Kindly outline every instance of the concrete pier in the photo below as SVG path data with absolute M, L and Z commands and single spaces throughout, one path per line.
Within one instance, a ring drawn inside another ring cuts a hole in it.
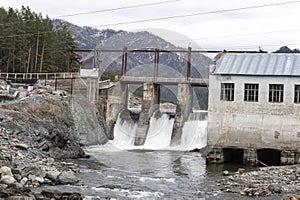
M 175 120 L 174 118 L 174 123 L 171 140 L 171 144 L 172 146 L 179 145 L 181 141 L 182 129 L 185 122 L 187 121 L 188 117 L 192 110 L 193 95 L 191 86 L 189 84 L 183 83 L 179 83 L 178 86 L 177 102 Z
M 217 163 L 234 162 L 246 165 L 253 165 L 251 166 L 258 165 L 264 166 L 283 165 L 287 165 L 300 164 L 300 151 L 296 151 L 282 150 L 282 151 L 275 149 L 266 149 L 244 148 L 246 149 L 238 148 L 232 148 L 214 147 L 209 150 L 209 152 L 206 157 L 208 163 Z
M 159 109 L 159 103 L 160 95 L 159 97 L 160 91 L 160 86 L 156 84 L 150 83 L 144 83 L 143 86 L 143 98 L 142 107 L 138 122 L 138 126 L 135 140 L 134 145 L 139 146 L 143 145 L 145 142 L 147 135 L 147 134 L 149 127 L 149 122 L 152 115 L 155 111 L 155 110 Z
M 243 164 L 247 165 L 251 165 L 254 166 L 258 164 L 257 153 L 257 151 L 256 150 L 252 148 L 247 148 L 249 149 L 244 149 L 243 160 Z
M 209 163 L 213 163 L 217 164 L 225 162 L 224 161 L 224 157 L 223 150 L 222 148 L 214 147 L 216 148 L 212 148 L 208 155 L 207 154 L 206 158 Z
M 128 85 L 126 84 L 118 83 L 112 88 L 108 90 L 107 99 L 106 117 L 107 127 L 107 131 L 109 135 L 109 138 L 112 139 L 114 138 L 113 133 L 114 123 L 115 125 L 118 115 L 122 109 L 126 109 L 127 108 L 128 96 Z

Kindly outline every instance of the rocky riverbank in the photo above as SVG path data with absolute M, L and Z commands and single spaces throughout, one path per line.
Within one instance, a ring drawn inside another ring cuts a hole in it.
M 247 172 L 243 169 L 239 169 L 238 172 L 231 174 L 227 171 L 223 171 L 224 179 L 219 180 L 218 184 L 221 188 L 222 191 L 226 192 L 239 193 L 243 196 L 250 196 L 248 197 L 257 196 L 268 196 L 272 195 L 277 194 L 282 197 L 283 200 L 300 200 L 300 165 L 293 165 L 291 166 L 281 166 L 263 167 L 258 169 L 258 170 Z
M 48 191 L 36 192 L 35 188 L 39 187 L 43 185 L 72 184 L 78 182 L 76 175 L 79 171 L 79 166 L 63 160 L 69 158 L 78 158 L 86 156 L 84 152 L 79 145 L 74 135 L 75 127 L 72 115 L 70 109 L 70 101 L 65 92 L 58 93 L 54 91 L 36 88 L 25 96 L 0 104 L 0 173 L 1 177 L 0 182 L 0 199 L 23 199 L 27 200 L 40 199 L 82 199 L 81 195 L 76 193 L 62 193 L 55 191 Z

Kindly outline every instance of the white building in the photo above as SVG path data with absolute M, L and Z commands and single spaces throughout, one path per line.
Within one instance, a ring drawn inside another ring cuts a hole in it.
M 212 67 L 209 79 L 208 139 L 208 146 L 213 147 L 212 152 L 208 155 L 208 159 L 212 162 L 223 162 L 229 160 L 252 164 L 256 164 L 262 162 L 269 165 L 287 164 L 300 163 L 300 54 L 276 53 L 225 53 L 218 56 L 219 58 Z

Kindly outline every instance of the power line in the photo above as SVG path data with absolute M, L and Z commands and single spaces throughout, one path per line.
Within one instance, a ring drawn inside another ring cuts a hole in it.
M 135 5 L 126 6 L 114 8 L 105 9 L 101 10 L 87 12 L 77 13 L 70 14 L 64 15 L 60 15 L 53 17 L 56 18 L 61 18 L 75 16 L 91 14 L 105 12 L 109 12 L 121 10 L 136 8 L 142 7 L 153 6 L 161 4 L 171 3 L 176 2 L 183 1 L 181 0 L 166 0 L 168 1 L 164 1 L 152 3 L 141 4 Z M 0 24 L 1 25 L 16 24 L 26 22 L 33 21 L 35 20 L 25 20 L 21 22 L 9 23 L 4 23 Z
M 298 1 L 291 1 L 279 3 L 266 4 L 262 5 L 258 5 L 242 7 L 236 8 L 226 9 L 211 11 L 202 12 L 190 14 L 186 14 L 178 15 L 163 17 L 153 18 L 137 20 L 121 22 L 115 23 L 105 24 L 94 26 L 92 27 L 99 27 L 112 26 L 128 24 L 132 24 L 145 22 L 158 21 L 170 19 L 182 18 L 203 15 L 217 14 L 220 13 L 237 11 L 244 10 L 261 8 L 275 6 L 291 4 L 300 2 L 300 0 L 296 0 Z
M 94 11 L 78 13 L 63 15 L 56 16 L 58 19 L 58 17 L 61 18 L 74 16 L 83 15 L 99 13 L 104 12 L 108 12 L 120 10 L 136 8 L 141 7 L 152 6 L 162 4 L 171 3 L 180 1 L 182 0 L 170 0 L 166 1 L 158 2 L 154 3 L 150 3 L 135 5 L 121 7 L 115 8 L 106 9 Z
M 127 22 L 123 22 L 112 24 L 93 26 L 94 27 L 106 26 L 115 25 L 120 25 L 132 23 L 138 23 L 142 22 L 155 21 L 168 19 L 177 18 L 181 18 L 194 16 L 201 15 L 216 14 L 224 12 L 229 12 L 242 10 L 251 9 L 261 8 L 266 7 L 283 5 L 295 3 L 299 3 L 300 1 L 300 0 L 296 0 L 298 1 L 293 1 L 278 3 L 260 5 L 250 6 L 237 8 L 225 9 L 213 11 L 209 11 L 198 13 L 190 14 L 180 15 L 165 17 L 156 18 L 141 20 L 131 21 Z M 289 30 L 283 30 L 275 31 L 265 32 L 250 34 L 226 36 L 221 36 L 225 38 L 228 37 L 232 37 L 249 35 L 260 34 L 270 34 L 280 32 L 285 32 L 296 31 L 300 30 L 300 29 L 293 29 Z M 30 35 L 34 35 L 38 33 L 26 33 L 24 34 L 17 34 L 5 36 L 0 36 L 0 38 L 11 37 L 25 36 Z M 203 38 L 193 39 L 195 40 L 206 39 L 210 39 L 214 37 L 206 37 L 208 38 Z M 141 6 L 146 4 L 142 4 L 140 5 L 135 5 L 137 6 Z M 126 8 L 124 7 L 119 7 L 124 9 Z M 165 3 L 167 2 L 171 2 L 169 1 L 165 1 Z M 53 31 L 49 31 L 47 32 L 52 32 Z M 179 1 L 181 0 L 177 0 L 175 1 Z M 45 33 L 47 33 L 46 32 L 42 32 Z M 117 9 L 119 8 L 114 8 Z
M 296 29 L 279 30 L 278 30 L 262 32 L 258 32 L 245 34 L 237 34 L 233 35 L 217 36 L 211 37 L 195 38 L 186 39 L 176 40 L 172 40 L 175 41 L 188 41 L 195 40 L 193 41 L 208 39 L 216 39 L 229 38 L 240 37 L 249 36 L 262 35 L 278 33 L 293 32 L 300 31 L 300 28 L 298 28 Z

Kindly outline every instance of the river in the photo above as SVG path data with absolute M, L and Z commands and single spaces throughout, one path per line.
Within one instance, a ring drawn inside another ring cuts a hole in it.
M 89 159 L 71 160 L 81 166 L 81 171 L 79 174 L 80 182 L 73 186 L 69 185 L 65 186 L 52 186 L 47 189 L 57 189 L 63 191 L 69 191 L 78 192 L 84 195 L 84 199 L 88 200 L 107 199 L 189 199 L 218 199 L 222 200 L 245 199 L 280 199 L 279 197 L 251 198 L 242 197 L 238 194 L 226 193 L 221 192 L 217 184 L 217 180 L 222 178 L 222 170 L 228 170 L 233 172 L 242 166 L 229 164 L 224 165 L 206 165 L 205 159 L 197 152 L 137 150 L 128 150 L 112 151 L 108 150 L 108 145 L 103 146 L 93 146 L 86 149 L 87 153 L 93 156 Z
M 78 192 L 84 195 L 84 199 L 88 200 L 107 199 L 197 199 L 218 199 L 222 200 L 245 199 L 256 199 L 252 198 L 242 197 L 238 194 L 227 193 L 223 193 L 217 185 L 217 180 L 223 178 L 221 173 L 225 170 L 233 172 L 237 171 L 240 165 L 224 164 L 220 165 L 206 164 L 205 158 L 203 158 L 199 152 L 194 152 L 188 151 L 196 148 L 200 149 L 206 145 L 207 129 L 206 131 L 207 123 L 202 113 L 195 113 L 190 115 L 189 120 L 185 123 L 181 140 L 181 145 L 174 147 L 169 147 L 174 119 L 170 118 L 167 114 L 151 118 L 149 132 L 144 146 L 137 147 L 133 145 L 136 127 L 136 123 L 128 117 L 122 119 L 119 116 L 114 131 L 114 140 L 102 145 L 90 146 L 85 148 L 86 153 L 92 156 L 90 159 L 71 160 L 80 165 L 81 171 L 79 174 L 80 182 L 73 186 L 54 186 L 49 188 L 65 191 L 69 191 Z M 263 199 L 280 199 L 274 196 Z

